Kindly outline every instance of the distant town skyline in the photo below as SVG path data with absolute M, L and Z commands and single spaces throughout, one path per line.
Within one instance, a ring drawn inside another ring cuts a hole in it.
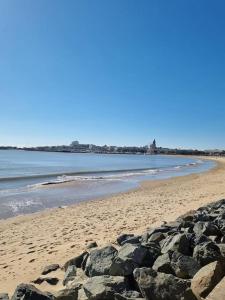
M 224 35 L 225 21 L 224 15 L 225 2 L 221 0 L 215 2 L 208 0 L 191 1 L 125 0 L 106 1 L 102 0 L 91 1 L 83 0 L 53 1 L 1 0 L 0 8 L 0 145 L 30 146 L 51 145 L 68 145 L 75 137 L 82 143 L 91 143 L 100 145 L 139 146 L 149 143 L 155 138 L 161 147 L 203 149 L 225 149 L 225 80 L 225 39 Z

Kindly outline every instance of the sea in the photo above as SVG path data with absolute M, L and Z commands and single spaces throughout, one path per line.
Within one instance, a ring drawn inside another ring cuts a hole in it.
M 177 156 L 157 155 L 106 154 L 82 153 L 66 153 L 12 150 L 0 150 L 0 220 L 18 215 L 36 212 L 49 208 L 66 206 L 84 201 L 91 200 L 108 196 L 138 187 L 142 181 L 164 179 L 176 176 L 180 176 L 207 171 L 217 165 L 213 161 L 195 158 Z

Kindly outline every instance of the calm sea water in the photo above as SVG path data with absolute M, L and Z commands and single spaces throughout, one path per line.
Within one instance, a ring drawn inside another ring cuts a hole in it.
M 173 156 L 150 155 L 84 154 L 57 153 L 20 151 L 16 150 L 0 150 L 0 218 L 5 218 L 21 214 L 35 212 L 48 208 L 71 204 L 112 194 L 128 190 L 137 186 L 143 180 L 149 179 L 153 180 L 167 178 L 205 171 L 215 166 L 215 163 L 211 161 Z

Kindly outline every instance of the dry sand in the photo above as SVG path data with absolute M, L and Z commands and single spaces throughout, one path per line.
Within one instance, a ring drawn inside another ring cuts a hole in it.
M 44 266 L 53 263 L 57 263 L 61 265 L 67 260 L 81 253 L 91 241 L 97 241 L 99 246 L 114 242 L 117 236 L 123 233 L 142 233 L 147 228 L 161 223 L 165 220 L 169 221 L 190 210 L 195 209 L 209 202 L 225 198 L 225 159 L 217 157 L 218 166 L 214 169 L 204 173 L 191 175 L 164 180 L 144 182 L 138 189 L 99 200 L 91 201 L 68 207 L 49 210 L 39 213 L 12 218 L 0 222 L 0 292 L 7 292 L 11 294 L 19 283 L 28 283 L 39 276 Z M 53 288 L 45 283 L 37 287 L 42 289 L 51 291 L 60 288 L 60 284 Z M 62 271 L 57 271 L 50 274 L 62 277 Z

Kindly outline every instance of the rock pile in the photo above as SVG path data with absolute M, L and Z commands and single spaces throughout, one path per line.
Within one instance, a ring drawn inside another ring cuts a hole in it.
M 117 237 L 117 245 L 111 245 L 98 249 L 96 243 L 87 248 L 91 252 L 87 251 L 65 263 L 63 267 L 65 274 L 63 282 L 65 288 L 54 295 L 41 292 L 32 285 L 22 284 L 18 286 L 11 300 L 91 300 L 136 300 L 140 299 L 157 300 L 198 300 L 206 298 L 207 296 L 225 275 L 225 200 L 221 200 L 178 218 L 175 222 L 166 223 L 159 227 L 147 230 L 143 235 L 137 236 L 126 234 Z M 56 264 L 45 268 L 42 273 L 48 274 L 60 267 Z M 49 282 L 53 284 L 58 280 L 48 277 Z M 1 295 L 0 299 L 8 299 L 6 295 Z

